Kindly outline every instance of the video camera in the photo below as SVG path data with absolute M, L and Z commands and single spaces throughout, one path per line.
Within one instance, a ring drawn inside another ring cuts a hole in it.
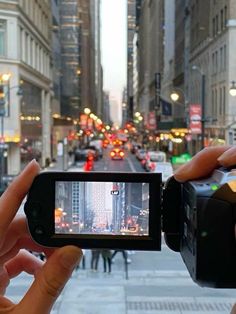
M 38 175 L 31 186 L 25 206 L 25 210 L 31 235 L 36 242 L 45 246 L 55 247 L 70 244 L 76 245 L 82 248 L 99 248 L 145 250 L 161 250 L 161 236 L 163 232 L 167 244 L 169 248 L 180 253 L 193 280 L 200 285 L 205 286 L 224 288 L 236 288 L 236 272 L 235 268 L 236 256 L 235 235 L 236 201 L 236 170 L 219 169 L 214 171 L 210 177 L 201 180 L 179 183 L 172 176 L 167 182 L 164 188 L 162 188 L 161 174 L 155 173 L 104 173 L 98 172 L 86 173 L 44 172 Z

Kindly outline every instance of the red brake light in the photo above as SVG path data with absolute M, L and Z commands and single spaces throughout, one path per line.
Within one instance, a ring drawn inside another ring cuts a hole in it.
M 113 150 L 110 154 L 111 157 L 114 157 L 115 156 L 115 152 Z
M 122 158 L 124 156 L 124 152 L 123 151 L 119 151 L 121 152 L 119 153 Z

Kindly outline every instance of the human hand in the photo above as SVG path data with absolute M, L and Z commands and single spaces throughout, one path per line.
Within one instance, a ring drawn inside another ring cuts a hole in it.
M 208 175 L 216 168 L 221 166 L 228 167 L 236 164 L 236 147 L 226 146 L 217 146 L 213 147 L 208 147 L 204 149 L 195 155 L 189 162 L 178 168 L 174 175 L 175 179 L 180 182 L 183 182 L 203 177 Z
M 25 217 L 15 217 L 18 209 L 29 189 L 35 176 L 39 173 L 39 167 L 36 161 L 32 161 L 16 179 L 12 183 L 0 198 L 0 313 L 35 314 L 44 314 L 49 313 L 52 307 L 68 279 L 69 279 L 74 268 L 78 263 L 82 256 L 82 252 L 79 248 L 72 246 L 67 246 L 56 250 L 43 248 L 32 241 L 29 234 Z M 35 280 L 21 301 L 17 304 L 12 303 L 10 300 L 3 296 L 11 278 L 15 276 L 24 271 L 35 276 Z M 22 248 L 35 251 L 44 252 L 48 257 L 48 261 L 44 263 Z

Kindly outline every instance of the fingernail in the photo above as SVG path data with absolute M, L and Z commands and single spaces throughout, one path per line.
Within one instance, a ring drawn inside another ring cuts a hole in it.
M 73 269 L 80 261 L 82 256 L 82 252 L 79 248 L 75 247 L 73 247 L 67 248 L 69 247 L 65 248 L 65 252 L 63 252 L 61 259 L 61 263 L 65 268 L 69 269 Z

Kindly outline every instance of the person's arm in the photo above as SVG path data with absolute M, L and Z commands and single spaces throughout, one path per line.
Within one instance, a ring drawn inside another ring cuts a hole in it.
M 80 249 L 73 246 L 69 246 L 54 250 L 52 249 L 44 249 L 33 242 L 28 233 L 25 217 L 15 217 L 18 209 L 22 201 L 26 195 L 35 177 L 39 172 L 39 166 L 36 161 L 32 161 L 7 189 L 0 199 L 0 313 L 24 314 L 26 313 L 43 314 L 48 314 L 67 281 L 70 277 L 74 268 L 82 257 L 82 253 Z M 35 280 L 21 301 L 16 305 L 3 296 L 8 285 L 11 279 L 20 273 L 24 271 L 35 276 Z M 31 254 L 26 249 L 37 251 L 44 251 L 48 258 L 45 264 Z

